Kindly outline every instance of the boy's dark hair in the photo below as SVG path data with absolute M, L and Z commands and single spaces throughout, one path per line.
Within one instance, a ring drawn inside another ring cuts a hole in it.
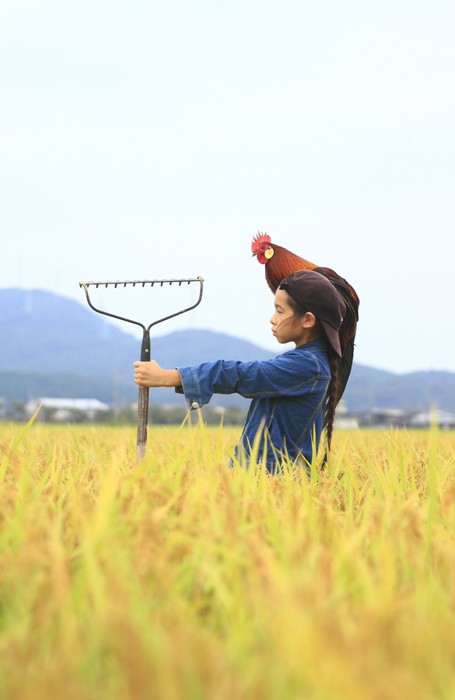
M 328 387 L 325 411 L 324 420 L 324 426 L 326 430 L 326 447 L 323 459 L 321 465 L 321 470 L 323 470 L 327 462 L 329 453 L 331 448 L 332 435 L 333 431 L 333 424 L 335 416 L 335 411 L 339 401 L 341 393 L 341 385 L 339 377 L 340 358 L 330 346 L 328 349 L 328 357 L 331 373 L 331 379 Z

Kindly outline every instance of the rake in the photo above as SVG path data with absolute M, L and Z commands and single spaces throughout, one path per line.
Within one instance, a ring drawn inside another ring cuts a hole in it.
M 141 350 L 141 361 L 150 361 L 150 330 L 153 326 L 192 310 L 200 304 L 203 292 L 203 277 L 196 278 L 178 279 L 132 280 L 126 281 L 98 281 L 80 282 L 79 286 L 83 288 L 89 305 L 96 312 L 113 318 L 140 326 L 143 331 Z M 199 283 L 199 294 L 195 303 L 188 307 L 158 319 L 147 325 L 139 321 L 106 311 L 100 309 L 95 306 L 90 298 L 89 287 L 106 287 L 123 288 L 140 286 L 144 288 L 149 285 L 153 288 L 156 285 L 162 287 L 166 285 L 189 285 L 193 283 Z M 138 404 L 137 431 L 136 464 L 144 457 L 147 438 L 149 387 L 139 387 Z

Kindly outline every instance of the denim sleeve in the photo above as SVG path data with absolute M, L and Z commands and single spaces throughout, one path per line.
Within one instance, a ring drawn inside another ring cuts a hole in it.
M 246 398 L 289 396 L 297 396 L 309 391 L 320 377 L 327 374 L 327 369 L 320 366 L 313 353 L 297 353 L 290 351 L 271 360 L 246 362 L 219 360 L 194 366 L 178 368 L 182 383 L 182 387 L 176 390 L 184 394 L 191 408 L 197 408 L 207 404 L 215 393 L 222 394 L 237 393 Z

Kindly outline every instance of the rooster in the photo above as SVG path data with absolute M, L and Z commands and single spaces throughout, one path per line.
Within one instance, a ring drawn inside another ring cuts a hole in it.
M 265 274 L 267 283 L 272 292 L 275 293 L 282 280 L 291 273 L 304 269 L 313 270 L 325 276 L 335 287 L 344 299 L 346 306 L 346 314 L 339 332 L 342 355 L 339 366 L 340 390 L 339 399 L 343 393 L 351 371 L 354 352 L 354 343 L 359 313 L 359 298 L 353 287 L 333 270 L 326 267 L 321 267 L 295 254 L 283 247 L 271 242 L 269 234 L 263 234 L 259 233 L 253 237 L 251 248 L 253 256 L 257 257 L 258 262 L 265 265 Z

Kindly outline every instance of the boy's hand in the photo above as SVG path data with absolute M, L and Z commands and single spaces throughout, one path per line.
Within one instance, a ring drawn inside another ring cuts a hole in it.
M 133 363 L 134 371 L 134 379 L 135 383 L 142 387 L 179 386 L 181 385 L 180 375 L 176 369 L 163 369 L 155 360 L 149 361 L 136 361 Z

